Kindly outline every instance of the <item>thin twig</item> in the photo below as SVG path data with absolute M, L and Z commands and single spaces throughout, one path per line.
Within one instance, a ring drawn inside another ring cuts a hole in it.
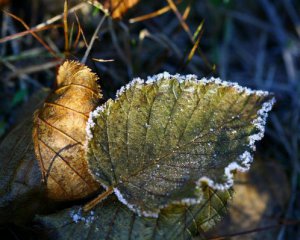
M 106 191 L 102 193 L 94 199 L 88 203 L 83 207 L 83 209 L 85 212 L 89 211 L 93 208 L 99 203 L 101 202 L 109 196 L 114 192 L 114 189 L 111 187 L 109 187 Z
M 103 63 L 106 62 L 112 62 L 116 60 L 112 59 L 102 59 L 92 58 L 93 61 L 94 59 L 94 61 Z
M 189 27 L 186 23 L 182 16 L 178 10 L 176 5 L 173 0 L 166 0 L 178 19 L 181 25 L 188 35 L 191 41 L 193 42 L 193 37 L 192 35 Z
M 32 32 L 38 32 L 50 29 L 62 27 L 62 25 L 60 24 L 52 24 L 54 25 L 49 25 L 36 29 L 31 29 L 20 32 L 9 36 L 3 37 L 5 38 L 0 39 L 0 43 L 3 43 L 16 39 L 20 37 L 22 37 Z
M 53 23 L 60 20 L 64 17 L 64 13 L 57 15 L 48 20 L 44 22 L 39 24 L 35 27 L 32 29 L 37 29 Z M 82 3 L 78 4 L 68 10 L 68 14 L 72 13 L 82 8 L 87 5 L 85 3 Z
M 42 23 L 38 24 L 38 25 L 27 30 L 26 32 L 30 33 L 31 32 L 36 32 L 40 30 L 38 29 L 43 29 L 47 26 L 53 24 L 53 23 L 58 21 L 62 19 L 64 15 L 64 13 L 57 15 L 50 19 Z M 68 14 L 72 13 L 87 5 L 85 3 L 81 3 L 69 9 Z M 8 41 L 14 40 L 19 38 L 23 36 L 22 34 L 19 35 L 17 34 L 9 37 L 11 38 Z M 22 31 L 21 33 L 23 33 Z
M 77 12 L 74 12 L 76 20 L 78 24 L 80 35 L 81 35 L 83 40 L 86 47 L 87 49 L 88 45 L 88 44 L 82 28 L 80 22 L 80 21 L 76 13 Z M 75 49 L 77 45 L 75 45 L 74 47 Z
M 43 64 L 32 66 L 20 69 L 17 69 L 12 73 L 8 76 L 8 79 L 11 79 L 16 77 L 21 76 L 25 74 L 29 74 L 46 70 L 47 69 L 55 67 L 60 64 L 60 61 L 52 61 Z
M 29 32 L 31 34 L 48 50 L 53 56 L 58 58 L 57 54 L 39 37 L 36 33 L 32 31 L 28 25 L 20 18 L 16 16 L 15 15 L 8 12 L 4 11 L 4 13 L 10 16 L 22 24 Z
M 85 64 L 87 60 L 89 54 L 96 39 L 100 30 L 100 29 L 104 22 L 107 16 L 106 13 L 99 22 L 97 27 L 94 33 L 87 49 L 85 53 L 83 59 L 82 57 L 81 63 Z
M 168 4 L 168 6 L 166 6 L 156 11 L 137 17 L 129 19 L 129 23 L 131 23 L 131 24 L 147 20 L 164 14 L 165 13 L 171 10 L 171 8 Z

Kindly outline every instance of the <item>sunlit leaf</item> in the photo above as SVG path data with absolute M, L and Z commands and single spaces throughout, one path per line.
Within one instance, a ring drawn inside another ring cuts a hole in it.
M 190 206 L 186 205 L 174 205 L 162 210 L 157 218 L 152 218 L 140 217 L 131 211 L 114 197 L 110 197 L 105 201 L 98 205 L 93 211 L 85 212 L 79 207 L 74 207 L 52 215 L 46 216 L 38 216 L 37 221 L 47 230 L 49 239 L 111 239 L 120 240 L 125 239 L 146 240 L 159 239 L 163 240 L 184 239 L 192 239 L 192 237 L 198 235 L 201 239 L 205 239 L 205 232 L 220 220 L 222 214 L 226 213 L 226 202 L 230 195 L 230 191 L 214 191 L 210 188 L 206 188 L 203 194 L 204 197 L 199 205 Z
M 197 204 L 201 199 L 201 186 L 206 184 L 214 189 L 223 190 L 230 188 L 233 184 L 233 174 L 234 170 L 245 171 L 249 169 L 255 147 L 255 141 L 260 140 L 263 136 L 267 112 L 271 110 L 274 100 L 267 92 L 255 91 L 241 87 L 236 84 L 222 81 L 218 79 L 208 79 L 196 80 L 196 76 L 172 76 L 166 73 L 148 79 L 147 83 L 138 78 L 121 90 L 116 100 L 111 100 L 91 113 L 87 130 L 89 139 L 88 144 L 88 158 L 90 170 L 98 181 L 105 187 L 115 192 L 119 200 L 140 215 L 156 217 L 161 209 L 175 203 Z
M 101 96 L 99 88 L 97 84 L 97 76 L 87 67 L 76 62 L 66 61 L 59 69 L 57 80 L 57 87 L 44 103 L 42 108 L 37 111 L 34 118 L 34 126 L 33 137 L 36 155 L 39 161 L 43 179 L 46 185 L 49 198 L 59 200 L 72 200 L 85 197 L 98 189 L 99 185 L 88 172 L 87 163 L 85 157 L 84 143 L 86 136 L 85 128 L 89 113 L 96 107 L 98 101 Z
M 139 0 L 100 0 L 101 3 L 103 3 L 104 7 L 108 9 L 109 9 L 110 12 L 112 17 L 115 18 L 120 18 L 131 8 L 139 2 Z

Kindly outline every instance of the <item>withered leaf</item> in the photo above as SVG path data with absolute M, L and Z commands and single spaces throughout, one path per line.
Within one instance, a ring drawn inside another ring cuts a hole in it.
M 33 98 L 23 107 L 26 111 L 22 110 L 17 116 L 21 117 L 22 121 L 4 138 L 0 145 L 0 209 L 0 222 L 8 222 L 21 223 L 31 219 L 38 209 L 43 208 L 44 200 L 45 190 L 41 182 L 41 176 L 34 152 L 32 138 L 32 127 L 33 125 L 32 116 L 34 109 L 41 106 L 46 97 L 49 93 L 49 90 L 44 89 L 35 94 Z
M 206 188 L 202 194 L 203 198 L 198 205 L 189 206 L 184 204 L 173 205 L 162 210 L 157 219 L 153 218 L 148 218 L 139 216 L 122 204 L 113 196 L 110 197 L 96 207 L 93 211 L 85 212 L 79 207 L 75 207 L 47 216 L 40 216 L 35 219 L 48 231 L 48 239 L 108 239 L 121 240 L 125 239 L 146 240 L 155 240 L 192 239 L 194 235 L 201 239 L 205 239 L 205 232 L 221 219 L 221 217 L 226 211 L 226 204 L 227 200 L 231 195 L 231 190 L 227 191 L 215 191 L 210 188 Z
M 84 145 L 86 136 L 85 128 L 89 113 L 94 109 L 101 95 L 97 82 L 97 76 L 87 67 L 77 62 L 67 61 L 59 68 L 57 79 L 57 87 L 47 99 L 41 108 L 35 113 L 34 122 L 33 138 L 36 155 L 39 161 L 44 181 L 45 181 L 49 198 L 57 200 L 72 200 L 82 198 L 92 193 L 99 188 L 99 185 L 88 172 L 87 163 L 85 157 Z
M 98 181 L 110 191 L 114 191 L 118 199 L 140 215 L 156 217 L 161 209 L 168 205 L 180 202 L 196 204 L 200 201 L 198 192 L 202 185 L 206 184 L 217 190 L 224 190 L 230 188 L 233 184 L 233 174 L 234 170 L 245 171 L 249 169 L 255 147 L 254 143 L 263 137 L 267 113 L 271 110 L 274 100 L 267 92 L 255 91 L 218 79 L 208 79 L 197 80 L 194 75 L 183 76 L 164 73 L 150 78 L 145 82 L 140 79 L 136 79 L 120 91 L 116 100 L 108 100 L 105 105 L 98 108 L 90 115 L 88 130 L 88 158 L 90 170 Z
M 129 9 L 136 5 L 139 1 L 140 0 L 100 0 L 100 1 L 104 6 L 104 7 L 110 11 L 112 18 L 113 18 L 117 19 L 122 17 L 128 10 Z
M 11 1 L 9 0 L 0 0 L 0 7 L 2 7 L 6 5 Z

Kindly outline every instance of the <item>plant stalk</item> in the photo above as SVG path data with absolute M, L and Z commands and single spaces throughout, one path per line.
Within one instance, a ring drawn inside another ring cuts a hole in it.
M 113 187 L 109 187 L 106 191 L 102 193 L 92 200 L 85 205 L 84 205 L 83 209 L 85 212 L 89 211 L 94 208 L 97 204 L 101 202 L 114 192 L 113 189 Z

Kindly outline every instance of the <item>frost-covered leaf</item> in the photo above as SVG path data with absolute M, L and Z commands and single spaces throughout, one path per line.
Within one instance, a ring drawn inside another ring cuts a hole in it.
M 267 113 L 271 110 L 274 100 L 267 92 L 250 90 L 233 83 L 224 82 L 218 79 L 208 79 L 197 80 L 194 75 L 182 76 L 178 75 L 172 76 L 166 73 L 152 77 L 145 82 L 140 79 L 135 80 L 120 91 L 116 100 L 111 100 L 91 113 L 87 130 L 89 139 L 88 144 L 88 157 L 90 170 L 98 181 L 106 188 L 113 189 L 119 200 L 136 212 L 145 216 L 156 216 L 162 208 L 171 204 L 183 202 L 196 205 L 200 200 L 199 193 L 203 182 L 214 189 L 221 190 L 230 188 L 233 184 L 233 170 L 245 171 L 249 169 L 252 158 L 252 153 L 255 149 L 254 143 L 263 137 L 264 129 Z
M 200 204 L 191 206 L 185 205 L 174 205 L 162 210 L 157 218 L 152 218 L 140 217 L 118 201 L 113 195 L 89 212 L 84 212 L 78 207 L 74 207 L 52 215 L 46 216 L 39 216 L 36 220 L 47 230 L 49 239 L 61 239 L 65 240 L 70 239 L 108 239 L 120 240 L 125 239 L 146 240 L 159 239 L 164 240 L 183 239 L 192 239 L 193 236 L 198 235 L 201 239 L 205 239 L 205 232 L 213 226 L 221 219 L 221 215 L 226 212 L 226 203 L 231 191 L 215 191 L 207 187 L 203 193 L 204 197 Z
M 34 121 L 33 138 L 36 156 L 39 161 L 43 179 L 47 188 L 48 197 L 57 200 L 72 200 L 82 198 L 96 191 L 100 186 L 88 172 L 87 163 L 85 157 L 85 151 L 83 146 L 86 136 L 85 129 L 89 114 L 97 105 L 98 101 L 101 96 L 97 82 L 98 77 L 86 66 L 74 61 L 66 61 L 60 66 L 57 77 L 57 88 L 51 93 L 42 106 L 35 114 Z
M 0 222 L 23 222 L 31 218 L 35 212 L 40 206 L 40 204 L 44 196 L 44 189 L 41 180 L 41 176 L 37 162 L 34 153 L 32 138 L 32 128 L 33 122 L 32 117 L 34 109 L 40 106 L 50 91 L 44 89 L 34 95 L 34 96 L 23 108 L 17 116 L 19 124 L 3 139 L 0 145 L 0 209 Z

